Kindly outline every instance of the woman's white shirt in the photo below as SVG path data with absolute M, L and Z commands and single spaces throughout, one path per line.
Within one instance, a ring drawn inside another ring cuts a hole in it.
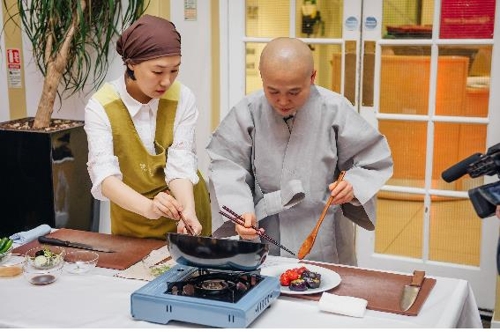
M 85 108 L 85 130 L 87 134 L 89 153 L 87 166 L 92 183 L 91 192 L 96 199 L 104 201 L 108 200 L 101 192 L 101 182 L 109 176 L 115 176 L 122 179 L 122 174 L 120 170 L 118 159 L 114 153 L 111 125 L 103 106 L 92 97 Z M 167 184 L 174 179 L 181 178 L 189 179 L 193 184 L 198 183 L 199 179 L 196 172 L 198 160 L 196 155 L 195 132 L 198 111 L 194 94 L 189 88 L 181 84 L 181 91 L 174 122 L 174 138 L 172 146 L 168 150 L 168 161 L 165 168 L 165 179 Z M 155 154 L 154 139 L 156 128 L 156 121 L 159 99 L 153 99 L 146 104 L 142 104 L 130 96 L 126 89 L 124 76 L 110 83 L 115 89 L 129 112 L 138 134 L 145 147 L 150 154 Z

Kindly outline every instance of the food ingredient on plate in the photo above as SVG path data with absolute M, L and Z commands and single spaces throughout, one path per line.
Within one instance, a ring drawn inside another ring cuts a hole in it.
M 280 284 L 283 286 L 288 286 L 290 290 L 295 291 L 305 291 L 309 289 L 319 288 L 321 281 L 321 274 L 319 273 L 313 272 L 304 266 L 296 268 L 288 269 L 280 275 Z
M 4 237 L 0 239 L 0 254 L 7 252 L 7 250 L 9 250 L 13 243 L 13 240 L 9 238 L 5 237 Z

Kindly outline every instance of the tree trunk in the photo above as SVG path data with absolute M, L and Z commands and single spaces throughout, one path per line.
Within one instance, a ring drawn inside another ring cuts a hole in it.
M 33 127 L 33 128 L 38 129 L 49 127 L 51 120 L 54 105 L 58 87 L 62 76 L 62 71 L 57 70 L 53 60 L 47 67 L 47 72 L 44 80 L 42 92 L 38 106 Z
M 51 56 L 51 43 L 48 43 L 49 48 L 46 52 L 47 71 L 45 76 L 43 88 L 33 127 L 35 129 L 40 129 L 48 127 L 50 125 L 56 96 L 60 82 L 68 61 L 68 56 L 73 38 L 79 23 L 78 16 L 75 12 L 73 16 L 72 24 L 68 30 L 63 43 L 61 47 L 54 56 Z M 80 0 L 82 12 L 87 8 L 85 0 Z

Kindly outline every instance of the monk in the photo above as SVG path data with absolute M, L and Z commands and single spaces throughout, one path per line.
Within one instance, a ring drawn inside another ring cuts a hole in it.
M 250 225 L 254 226 L 279 242 L 285 247 L 296 253 L 315 225 L 329 197 L 333 198 L 314 245 L 306 259 L 326 262 L 356 265 L 354 242 L 355 223 L 368 230 L 373 230 L 375 225 L 375 199 L 378 191 L 392 175 L 393 167 L 391 152 L 385 137 L 360 116 L 347 99 L 336 93 L 314 84 L 316 73 L 311 50 L 303 41 L 291 38 L 276 38 L 267 44 L 261 55 L 259 69 L 263 85 L 263 89 L 247 96 L 233 107 L 214 132 L 206 149 L 210 158 L 209 174 L 209 185 L 212 207 L 214 236 L 223 237 L 237 235 L 244 240 L 265 242 Z M 217 213 L 226 205 L 245 219 L 244 226 L 229 222 Z M 270 254 L 292 256 L 288 252 L 270 243 Z M 341 171 L 347 171 L 344 179 L 337 184 L 336 179 Z

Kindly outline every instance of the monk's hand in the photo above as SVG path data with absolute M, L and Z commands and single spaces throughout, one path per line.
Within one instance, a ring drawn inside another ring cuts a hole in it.
M 183 210 L 182 206 L 173 196 L 166 192 L 159 192 L 153 199 L 153 211 L 159 215 L 158 217 L 163 216 L 169 219 L 176 220 L 180 219 L 179 211 Z
M 259 231 L 258 231 L 251 227 L 253 226 L 257 227 L 257 222 L 256 217 L 254 213 L 245 213 L 241 215 L 245 221 L 244 226 L 240 225 L 235 225 L 235 229 L 237 233 L 242 239 L 247 240 L 254 240 L 259 237 L 259 232 L 264 232 L 264 229 L 260 228 Z
M 195 211 L 188 211 L 186 209 L 180 213 L 181 217 L 177 224 L 177 233 L 194 235 L 196 236 L 200 235 L 202 231 L 202 227 L 201 223 L 197 219 Z
M 354 198 L 354 193 L 353 186 L 346 180 L 339 181 L 341 182 L 335 181 L 329 185 L 329 189 L 333 198 L 332 205 L 338 205 L 347 203 L 351 202 Z
M 500 205 L 497 205 L 496 212 L 497 219 L 498 217 L 500 220 Z

